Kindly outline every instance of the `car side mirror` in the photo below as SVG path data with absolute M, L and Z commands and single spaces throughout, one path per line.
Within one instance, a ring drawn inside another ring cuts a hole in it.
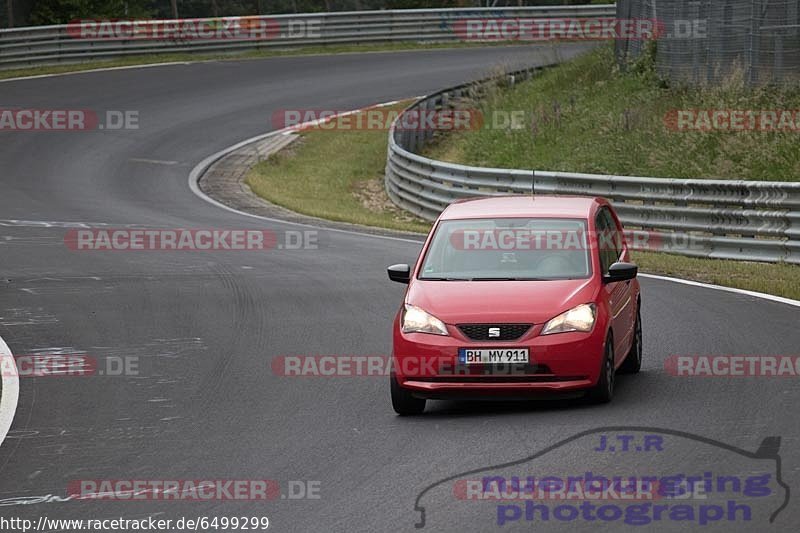
M 407 284 L 410 282 L 411 270 L 410 266 L 407 264 L 397 264 L 388 267 L 387 269 L 389 278 L 392 281 Z
M 631 280 L 637 277 L 638 273 L 638 266 L 634 264 L 621 262 L 618 262 L 611 265 L 607 274 L 603 278 L 604 283 L 613 283 Z

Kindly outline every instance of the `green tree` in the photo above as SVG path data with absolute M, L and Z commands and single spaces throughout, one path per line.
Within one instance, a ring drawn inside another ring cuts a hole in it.
M 155 11 L 150 0 L 36 0 L 30 15 L 30 23 L 34 25 L 53 24 L 64 24 L 76 19 L 113 18 L 150 18 Z

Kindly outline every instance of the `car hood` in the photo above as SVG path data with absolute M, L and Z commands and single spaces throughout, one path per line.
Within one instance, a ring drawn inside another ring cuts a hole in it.
M 414 280 L 409 288 L 405 303 L 419 307 L 449 324 L 470 323 L 542 323 L 575 306 L 595 300 L 592 278 L 576 280 L 536 281 L 430 281 Z

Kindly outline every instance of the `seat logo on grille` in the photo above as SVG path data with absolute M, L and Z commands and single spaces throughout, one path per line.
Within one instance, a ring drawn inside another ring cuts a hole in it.
M 492 327 L 488 328 L 488 337 L 491 338 L 499 338 L 501 334 L 500 328 L 498 327 Z

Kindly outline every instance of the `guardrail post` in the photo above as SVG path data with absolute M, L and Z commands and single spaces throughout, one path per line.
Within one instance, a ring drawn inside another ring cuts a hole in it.
M 775 82 L 779 83 L 783 81 L 784 56 L 783 36 L 780 30 L 775 33 L 775 47 L 774 58 L 773 77 Z
M 427 104 L 427 100 L 422 101 L 416 106 L 415 110 L 418 116 L 416 121 L 417 127 L 413 131 L 413 139 L 412 143 L 413 149 L 413 153 L 417 153 L 422 145 L 422 131 L 419 124 L 419 117 L 423 114 Z
M 433 100 L 429 100 L 429 106 L 426 111 L 424 119 L 425 119 L 424 135 L 423 139 L 426 144 L 433 136 L 434 130 L 427 127 L 428 121 L 429 116 L 436 113 L 437 107 L 435 99 L 431 99 Z
M 754 86 L 758 81 L 758 63 L 760 56 L 759 50 L 760 42 L 760 25 L 759 13 L 760 9 L 757 5 L 757 0 L 751 0 L 751 15 L 749 47 L 749 64 L 748 81 L 750 86 Z
M 430 105 L 430 100 L 423 101 L 418 109 L 417 126 L 417 144 L 415 152 L 416 153 L 423 149 L 426 142 L 426 136 L 427 134 L 425 121 Z

